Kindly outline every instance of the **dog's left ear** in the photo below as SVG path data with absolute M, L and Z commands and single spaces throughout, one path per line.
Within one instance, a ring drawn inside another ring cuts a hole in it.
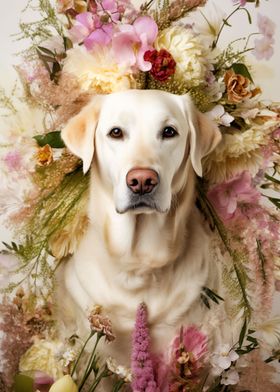
M 209 154 L 218 144 L 221 140 L 221 134 L 217 125 L 210 119 L 206 115 L 202 113 L 196 108 L 188 94 L 187 94 L 182 97 L 184 101 L 185 111 L 186 117 L 188 121 L 190 130 L 190 154 L 192 165 L 197 175 L 201 177 L 202 175 L 202 158 Z
M 83 172 L 86 173 L 90 167 L 94 151 L 94 136 L 96 128 L 97 127 L 102 100 L 102 96 L 95 96 L 77 115 L 70 119 L 61 133 L 62 138 L 66 145 L 72 153 L 82 159 L 83 163 Z

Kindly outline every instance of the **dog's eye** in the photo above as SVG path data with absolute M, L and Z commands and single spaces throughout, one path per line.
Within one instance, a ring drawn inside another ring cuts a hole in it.
M 108 135 L 112 138 L 120 139 L 123 138 L 123 133 L 121 129 L 116 127 L 117 128 L 114 128 L 110 131 Z
M 174 137 L 179 134 L 178 133 L 173 127 L 169 126 L 168 126 L 164 128 L 162 132 L 162 136 L 163 140 L 165 138 L 170 138 Z

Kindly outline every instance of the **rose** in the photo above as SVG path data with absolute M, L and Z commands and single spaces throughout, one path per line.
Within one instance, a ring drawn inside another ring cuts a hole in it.
M 169 52 L 164 49 L 159 50 L 161 51 L 153 50 L 151 50 L 147 51 L 144 55 L 144 60 L 147 61 L 151 62 L 152 66 L 151 70 L 150 71 L 151 74 L 156 80 L 163 81 L 167 80 L 169 77 L 175 73 L 176 62 L 174 60 L 172 56 Z
M 232 70 L 230 70 L 225 73 L 224 78 L 224 82 L 225 82 L 228 99 L 229 102 L 237 103 L 241 102 L 247 98 L 251 98 L 253 96 L 253 92 L 249 90 L 248 89 L 250 83 L 249 79 L 248 79 L 242 75 L 238 74 L 234 74 L 236 73 Z

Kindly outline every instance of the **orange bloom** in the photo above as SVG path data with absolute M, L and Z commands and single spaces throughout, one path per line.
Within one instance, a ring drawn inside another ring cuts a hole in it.
M 226 87 L 228 99 L 229 102 L 236 103 L 242 102 L 243 100 L 247 98 L 251 98 L 253 95 L 252 90 L 251 92 L 248 88 L 250 83 L 249 79 L 239 74 L 235 74 L 234 71 L 230 70 L 226 72 L 224 76 L 224 80 Z
M 37 154 L 36 153 L 37 164 L 41 166 L 46 166 L 50 165 L 53 161 L 53 152 L 51 147 L 47 144 L 44 146 L 39 148 Z

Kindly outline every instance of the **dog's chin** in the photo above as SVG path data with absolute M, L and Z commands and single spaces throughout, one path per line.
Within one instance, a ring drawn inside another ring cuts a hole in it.
M 168 209 L 165 210 L 161 208 L 155 203 L 140 201 L 136 203 L 130 203 L 122 208 L 120 208 L 116 207 L 116 212 L 120 214 L 125 214 L 123 213 L 131 212 L 134 214 L 150 214 L 156 212 L 163 213 L 167 213 Z

